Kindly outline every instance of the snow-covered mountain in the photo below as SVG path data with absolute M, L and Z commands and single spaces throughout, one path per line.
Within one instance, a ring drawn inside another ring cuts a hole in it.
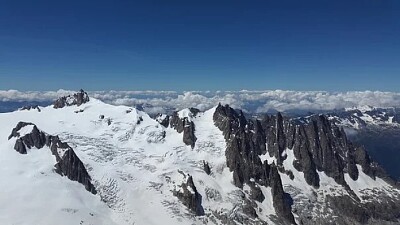
M 62 97 L 51 106 L 25 109 L 0 115 L 0 200 L 6 207 L 0 207 L 0 224 L 137 224 L 141 225 L 168 224 L 400 224 L 400 190 L 396 182 L 387 177 L 385 171 L 371 159 L 363 148 L 352 144 L 347 138 L 345 133 L 330 120 L 331 116 L 315 115 L 299 123 L 279 114 L 258 119 L 247 119 L 243 113 L 226 106 L 219 105 L 204 112 L 190 108 L 168 115 L 158 115 L 155 119 L 135 108 L 110 105 L 89 97 L 83 90 L 73 95 Z
M 364 106 L 362 107 L 356 107 L 339 109 L 332 111 L 327 111 L 316 113 L 311 113 L 311 115 L 318 115 L 322 113 L 331 121 L 337 125 L 344 128 L 348 136 L 353 142 L 364 146 L 371 156 L 384 167 L 387 172 L 394 178 L 400 179 L 400 172 L 398 164 L 400 157 L 400 108 L 392 107 L 380 107 Z M 292 120 L 301 123 L 307 123 L 312 116 L 303 116 L 295 115 Z
M 337 110 L 333 112 L 327 113 L 328 118 L 334 122 L 339 125 L 353 128 L 357 129 L 361 129 L 370 126 L 400 127 L 400 108 L 392 107 L 382 108 L 369 106 L 360 107 L 346 108 L 343 110 Z

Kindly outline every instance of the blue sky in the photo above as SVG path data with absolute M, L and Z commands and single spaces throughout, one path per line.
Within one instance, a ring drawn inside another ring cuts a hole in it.
M 380 1 L 376 0 L 352 1 L 285 1 L 82 1 L 15 1 L 0 1 L 0 89 L 39 90 L 75 89 L 100 90 L 247 90 L 281 89 L 292 90 L 323 90 L 332 91 L 367 90 L 400 91 L 400 1 Z

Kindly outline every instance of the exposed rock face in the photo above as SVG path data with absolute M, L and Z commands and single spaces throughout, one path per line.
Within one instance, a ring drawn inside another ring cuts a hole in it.
M 211 173 L 211 169 L 208 163 L 209 162 L 203 161 L 203 168 L 207 175 L 210 175 Z
M 169 116 L 162 114 L 158 114 L 155 119 L 156 119 L 157 123 L 158 121 L 162 126 L 167 127 L 169 126 Z
M 260 202 L 263 202 L 265 198 L 265 197 L 262 192 L 259 186 L 257 185 L 252 184 L 254 183 L 250 183 L 249 185 L 251 189 L 250 194 L 250 199 Z
M 187 118 L 184 118 L 183 127 L 183 141 L 186 145 L 190 145 L 193 149 L 195 145 L 195 143 L 197 139 L 194 133 L 195 129 L 195 126 L 193 122 L 188 120 Z
M 91 178 L 82 162 L 70 146 L 66 143 L 61 141 L 58 136 L 52 136 L 45 133 L 37 128 L 37 126 L 32 123 L 23 122 L 19 122 L 10 135 L 7 139 L 17 138 L 14 148 L 16 151 L 22 154 L 27 154 L 27 149 L 31 149 L 33 147 L 40 149 L 46 146 L 50 148 L 51 152 L 56 158 L 55 171 L 60 175 L 68 177 L 70 180 L 77 181 L 85 186 L 85 189 L 94 194 L 96 194 L 95 188 L 91 182 Z M 20 132 L 22 128 L 27 128 L 27 126 L 32 127 L 30 131 L 22 136 Z
M 18 152 L 22 154 L 27 154 L 27 151 L 25 145 L 21 139 L 18 139 L 15 144 L 14 147 L 14 149 Z
M 266 132 L 267 144 L 269 155 L 275 157 L 277 160 L 277 162 L 280 166 L 285 158 L 286 157 L 282 154 L 286 148 L 287 144 L 288 144 L 286 138 L 286 133 L 290 132 L 292 127 L 285 121 L 280 113 L 277 114 L 277 116 L 267 117 L 266 116 L 263 122 L 263 127 Z M 290 134 L 287 135 L 290 136 Z
M 12 137 L 16 137 L 18 138 L 15 144 L 14 149 L 17 151 L 22 154 L 26 154 L 27 153 L 27 149 L 25 148 L 33 148 L 31 147 L 41 148 L 45 145 L 46 139 L 46 135 L 38 130 L 36 126 L 34 124 L 25 122 L 19 122 L 16 127 L 11 131 L 13 132 L 9 135 L 8 139 L 11 139 Z M 24 136 L 20 137 L 20 133 L 18 132 L 22 129 L 21 128 L 25 127 L 30 125 L 31 129 L 30 133 L 24 135 Z
M 174 195 L 178 197 L 183 204 L 190 210 L 198 216 L 204 215 L 204 210 L 201 204 L 202 204 L 202 197 L 198 192 L 193 182 L 193 180 L 192 176 L 189 176 L 186 182 L 181 185 L 181 189 L 180 191 L 176 191 L 175 190 Z
M 309 118 L 308 122 L 303 124 L 297 124 L 288 119 L 284 119 L 278 112 L 278 116 L 266 116 L 262 121 L 267 137 L 268 150 L 270 155 L 277 158 L 278 165 L 282 164 L 285 154 L 282 155 L 284 149 L 293 149 L 296 159 L 292 165 L 299 171 L 302 171 L 308 184 L 319 188 L 319 177 L 317 171 L 323 171 L 329 176 L 335 179 L 337 183 L 347 187 L 347 185 L 344 179 L 344 173 L 348 173 L 353 180 L 357 180 L 358 176 L 358 171 L 356 164 L 362 165 L 364 172 L 373 177 L 379 174 L 382 177 L 387 177 L 382 168 L 372 162 L 364 149 L 353 145 L 347 138 L 344 130 L 334 125 L 323 115 L 315 115 Z
M 66 106 L 70 106 L 75 105 L 79 106 L 89 101 L 90 100 L 88 95 L 85 91 L 81 89 L 80 91 L 72 95 L 64 96 L 56 100 L 53 104 L 54 105 L 53 107 L 57 109 L 58 108 L 62 108 Z
M 197 116 L 197 114 L 201 111 L 199 109 L 191 107 L 192 108 L 189 108 L 190 111 L 193 117 Z
M 270 187 L 274 202 L 274 207 L 278 215 L 288 223 L 295 224 L 294 218 L 291 212 L 290 205 L 286 204 L 285 199 L 285 195 L 277 168 L 274 164 L 270 165 L 261 162 L 259 155 L 266 153 L 266 135 L 259 120 L 246 120 L 242 112 L 237 112 L 228 106 L 219 105 L 216 109 L 213 118 L 216 126 L 223 131 L 227 144 L 227 148 L 225 153 L 226 157 L 227 165 L 233 173 L 234 184 L 239 187 L 243 187 L 244 183 L 254 187 L 253 179 L 260 185 Z M 259 200 L 263 199 L 262 193 L 256 193 L 254 199 Z M 250 216 L 255 216 L 251 214 Z
M 343 185 L 345 184 L 344 177 L 343 173 L 346 166 L 354 165 L 354 161 L 346 162 L 341 159 L 347 156 L 344 154 L 351 152 L 351 146 L 348 145 L 347 140 L 345 134 L 343 130 L 339 130 L 336 126 L 332 127 L 330 122 L 323 115 L 314 117 L 311 122 L 305 128 L 309 143 L 309 149 L 313 156 L 313 161 L 315 165 L 318 170 L 323 171 L 329 176 L 335 179 L 336 182 Z
M 26 110 L 28 111 L 33 110 L 33 109 L 39 111 L 37 112 L 41 112 L 41 110 L 39 106 L 37 105 L 28 105 L 30 106 L 25 106 L 20 109 L 21 111 Z
M 393 180 L 390 179 L 387 174 L 382 167 L 372 160 L 366 151 L 361 147 L 357 146 L 351 156 L 354 160 L 355 163 L 361 165 L 362 167 L 363 172 L 374 178 L 378 177 L 383 178 L 385 178 L 386 182 L 393 183 Z
M 389 197 L 382 197 L 381 203 L 375 202 L 366 202 L 361 204 L 357 201 L 353 199 L 349 196 L 338 196 L 334 197 L 330 196 L 327 196 L 327 200 L 335 211 L 341 216 L 339 220 L 341 224 L 386 224 L 395 225 L 399 224 L 400 212 L 399 200 L 393 199 Z
M 219 105 L 214 114 L 214 123 L 223 133 L 227 144 L 226 155 L 227 165 L 233 173 L 234 184 L 239 188 L 246 184 L 252 188 L 250 198 L 255 201 L 261 202 L 264 197 L 257 189 L 257 185 L 271 187 L 274 208 L 279 218 L 284 218 L 284 223 L 294 223 L 294 218 L 291 209 L 291 198 L 284 192 L 280 173 L 285 173 L 293 180 L 293 171 L 287 170 L 283 164 L 287 158 L 290 150 L 294 156 L 293 167 L 304 174 L 304 178 L 308 184 L 317 189 L 320 187 L 320 178 L 317 171 L 322 171 L 328 176 L 334 179 L 336 183 L 342 185 L 349 193 L 348 197 L 339 198 L 331 196 L 326 201 L 340 213 L 344 204 L 347 212 L 341 212 L 348 217 L 335 220 L 343 224 L 364 224 L 375 219 L 387 221 L 389 217 L 393 222 L 400 217 L 395 213 L 400 206 L 396 206 L 394 210 L 384 213 L 382 211 L 372 210 L 372 203 L 362 204 L 346 182 L 345 174 L 349 175 L 351 179 L 357 180 L 360 172 L 355 164 L 361 165 L 363 172 L 373 178 L 380 177 L 390 183 L 395 184 L 387 176 L 382 168 L 371 160 L 366 151 L 361 147 L 353 145 L 347 138 L 345 132 L 322 115 L 316 115 L 309 118 L 307 122 L 299 123 L 284 117 L 279 113 L 274 116 L 266 116 L 261 120 L 247 120 L 241 111 L 236 111 L 228 106 Z M 325 221 L 315 221 L 311 218 L 300 218 L 301 224 L 330 224 Z M 267 154 L 274 162 L 260 161 L 260 155 Z M 390 207 L 398 204 L 397 200 L 387 200 L 385 206 Z
M 61 141 L 58 136 L 51 136 L 50 143 L 50 148 L 53 154 L 56 158 L 57 162 L 55 165 L 55 171 L 61 175 L 66 176 L 71 180 L 76 181 L 84 185 L 87 190 L 95 195 L 97 193 L 94 186 L 91 182 L 91 178 L 82 162 L 78 157 L 70 146 L 66 143 Z
M 186 145 L 190 145 L 193 149 L 194 147 L 197 139 L 194 133 L 195 131 L 195 126 L 193 122 L 188 117 L 180 118 L 178 114 L 178 112 L 174 112 L 169 118 L 169 120 L 170 126 L 177 130 L 178 134 L 183 132 L 183 141 Z M 198 109 L 190 108 L 189 110 L 191 111 L 193 116 L 195 116 L 199 111 Z
M 292 224 L 295 224 L 294 218 L 292 213 L 291 210 L 291 206 L 286 198 L 290 197 L 289 195 L 284 192 L 282 183 L 281 178 L 278 172 L 278 169 L 274 166 L 272 166 L 270 171 L 269 178 L 269 182 L 270 180 L 269 186 L 271 186 L 271 190 L 273 199 L 273 205 L 276 211 L 278 216 L 285 219 L 287 223 L 288 222 Z
M 155 120 L 162 125 L 162 126 L 167 127 L 169 126 L 173 128 L 179 133 L 183 133 L 183 141 L 186 145 L 190 145 L 193 149 L 194 147 L 197 139 L 195 135 L 195 125 L 191 119 L 193 117 L 197 115 L 200 111 L 197 109 L 193 108 L 189 108 L 190 114 L 183 117 L 179 116 L 179 112 L 175 111 L 176 112 L 173 112 L 171 116 L 168 116 L 163 114 L 159 114 L 155 116 Z

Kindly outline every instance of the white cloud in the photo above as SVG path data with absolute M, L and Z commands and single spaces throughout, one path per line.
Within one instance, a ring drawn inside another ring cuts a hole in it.
M 33 91 L 25 91 L 25 92 L 14 90 L 0 90 L 0 101 L 50 101 L 58 98 L 58 97 L 73 93 L 73 91 L 69 91 L 60 89 L 61 90 L 55 91 L 47 91 L 43 92 Z
M 203 110 L 213 107 L 219 103 L 228 104 L 235 108 L 239 108 L 249 112 L 255 112 L 260 113 L 272 110 L 284 111 L 291 110 L 327 110 L 368 105 L 379 107 L 400 107 L 400 93 L 391 92 L 369 91 L 355 92 L 357 91 L 344 92 L 304 91 L 291 91 L 275 90 L 273 91 L 229 91 L 203 92 L 199 91 L 187 92 L 163 91 L 99 91 L 89 92 L 90 96 L 104 101 L 111 104 L 122 105 L 143 105 L 146 111 L 153 113 L 160 112 L 165 112 L 166 109 L 181 109 L 189 107 L 194 107 Z M 64 90 L 40 92 L 34 91 L 28 91 L 24 92 L 15 90 L 9 90 L 7 91 L 0 91 L 0 101 L 52 101 L 63 95 L 73 93 L 73 91 Z

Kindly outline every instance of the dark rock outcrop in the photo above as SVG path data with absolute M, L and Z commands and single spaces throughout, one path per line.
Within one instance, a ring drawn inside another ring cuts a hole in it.
M 278 167 L 285 159 L 284 149 L 292 149 L 295 157 L 293 164 L 294 168 L 304 173 L 304 177 L 308 184 L 318 188 L 319 186 L 319 176 L 317 171 L 323 171 L 330 177 L 334 178 L 337 183 L 346 187 L 347 185 L 344 179 L 344 174 L 348 173 L 350 177 L 355 181 L 358 177 L 358 171 L 356 164 L 362 165 L 363 171 L 372 177 L 378 175 L 381 177 L 387 177 L 381 167 L 371 161 L 365 149 L 353 145 L 347 138 L 344 130 L 335 125 L 323 115 L 315 115 L 310 117 L 302 123 L 297 123 L 289 119 L 283 118 L 278 112 L 278 116 L 265 116 L 262 122 L 267 137 L 268 153 L 277 159 Z
M 21 129 L 22 128 L 29 125 L 34 125 L 33 123 L 27 122 L 19 122 L 16 126 L 12 131 L 10 135 L 8 136 L 8 140 L 9 140 L 13 137 L 18 137 L 16 138 L 20 137 L 20 132 L 19 132 Z
M 380 200 L 380 203 L 376 202 L 366 202 L 362 204 L 349 196 L 327 196 L 326 201 L 332 206 L 333 210 L 341 216 L 341 224 L 399 224 L 400 218 L 400 199 L 394 199 L 389 196 L 384 197 L 382 196 Z M 370 223 L 371 220 L 376 222 Z M 379 222 L 377 221 L 384 221 L 384 223 Z
M 227 148 L 225 153 L 228 168 L 233 172 L 233 178 L 234 184 L 238 187 L 243 187 L 244 184 L 249 184 L 253 189 L 250 197 L 259 201 L 263 199 L 262 193 L 256 190 L 253 183 L 253 180 L 259 184 L 267 187 L 271 187 L 274 205 L 277 215 L 284 219 L 288 223 L 295 224 L 294 218 L 291 211 L 291 207 L 285 200 L 286 195 L 283 189 L 277 166 L 261 162 L 259 155 L 267 153 L 266 148 L 266 133 L 260 121 L 256 120 L 247 120 L 241 111 L 237 112 L 228 106 L 219 105 L 216 109 L 213 117 L 215 125 L 223 132 L 227 144 Z M 283 149 L 284 144 L 282 141 L 282 146 L 275 148 L 278 152 L 280 147 Z M 250 214 L 249 216 L 254 216 Z
M 17 139 L 17 140 L 14 146 L 14 149 L 21 154 L 27 154 L 27 150 L 25 145 L 21 139 Z
M 25 110 L 29 111 L 32 110 L 38 110 L 36 111 L 41 112 L 41 110 L 39 106 L 37 105 L 28 105 L 30 106 L 25 106 L 19 109 L 22 111 Z
M 211 169 L 208 163 L 209 162 L 203 161 L 203 169 L 206 173 L 208 175 L 212 174 L 211 173 Z
M 292 145 L 292 140 L 287 140 L 287 137 L 291 136 L 293 132 L 293 128 L 283 117 L 279 112 L 276 116 L 267 117 L 267 115 L 262 122 L 265 133 L 267 140 L 268 151 L 269 155 L 276 158 L 279 165 L 281 165 L 285 157 L 283 154 L 284 150 L 289 146 L 287 145 Z
M 297 135 L 294 141 L 293 150 L 296 158 L 293 164 L 294 168 L 304 173 L 304 177 L 307 183 L 315 187 L 319 187 L 319 176 L 316 169 L 316 166 L 313 160 L 313 156 L 309 149 L 310 149 L 305 128 L 302 126 L 298 126 L 295 131 Z
M 74 113 L 81 113 L 85 111 L 82 109 L 74 111 Z
M 191 107 L 192 108 L 189 108 L 190 111 L 193 117 L 197 116 L 200 111 L 199 109 Z
M 174 195 L 190 210 L 195 214 L 198 216 L 200 216 L 204 215 L 204 210 L 202 206 L 202 197 L 198 192 L 194 184 L 192 176 L 189 176 L 186 182 L 187 183 L 182 183 L 180 191 L 174 191 Z
M 260 202 L 260 203 L 264 201 L 265 197 L 261 190 L 259 186 L 251 183 L 249 185 L 251 189 L 250 194 L 250 198 L 253 200 Z
M 194 133 L 195 129 L 195 126 L 193 122 L 188 120 L 187 118 L 182 119 L 184 120 L 183 125 L 184 123 L 183 132 L 183 141 L 186 145 L 190 145 L 193 149 L 195 145 L 195 143 L 197 139 Z
M 395 182 L 391 179 L 389 177 L 382 167 L 372 160 L 363 147 L 357 146 L 352 154 L 352 155 L 354 162 L 362 166 L 362 171 L 368 175 L 373 178 L 379 177 L 384 179 L 390 183 L 394 183 Z
M 243 210 L 243 213 L 253 219 L 258 217 L 257 213 L 255 209 L 256 204 L 255 203 L 254 201 L 250 201 L 250 200 L 246 198 L 245 200 L 244 198 L 244 202 L 242 210 Z
M 55 171 L 60 175 L 68 177 L 70 180 L 79 182 L 85 186 L 85 189 L 94 194 L 97 193 L 95 188 L 91 182 L 91 178 L 82 162 L 71 147 L 66 143 L 61 141 L 58 136 L 49 135 L 38 129 L 37 126 L 32 123 L 23 122 L 19 122 L 15 128 L 12 131 L 8 139 L 17 138 L 14 148 L 16 151 L 22 154 L 27 154 L 27 149 L 35 148 L 40 149 L 46 146 L 50 148 L 51 152 L 56 158 Z M 22 136 L 20 134 L 20 130 L 27 126 L 32 126 L 32 130 Z
M 178 133 L 182 133 L 183 131 L 183 141 L 186 145 L 190 145 L 193 149 L 194 147 L 197 139 L 194 133 L 195 131 L 195 126 L 193 122 L 188 117 L 180 118 L 178 114 L 178 112 L 174 112 L 169 118 L 169 122 L 170 126 L 174 128 Z M 192 116 L 196 115 L 199 111 L 196 109 L 192 108 L 188 109 L 192 112 Z
M 285 219 L 288 223 L 295 224 L 294 216 L 293 215 L 291 211 L 291 206 L 286 198 L 289 196 L 284 192 L 282 183 L 281 178 L 278 172 L 278 170 L 273 164 L 270 169 L 269 180 L 270 181 L 269 185 L 271 188 L 272 195 L 273 199 L 273 205 L 275 209 L 278 216 Z
M 167 127 L 169 126 L 169 116 L 161 114 L 158 114 L 155 119 L 158 123 L 159 122 L 162 126 Z
M 223 106 L 219 105 L 214 114 L 214 122 L 217 127 L 222 130 L 227 144 L 227 148 L 225 153 L 226 157 L 227 165 L 233 173 L 234 184 L 239 187 L 242 187 L 244 183 L 249 183 L 251 178 L 257 180 L 265 178 L 263 165 L 259 157 L 265 150 L 265 138 L 258 138 L 258 136 L 263 137 L 264 134 L 257 131 L 251 132 L 251 128 L 255 125 L 250 122 L 248 124 L 242 112 L 238 113 L 228 106 Z
M 61 141 L 58 136 L 51 136 L 50 144 L 50 148 L 52 153 L 56 158 L 57 163 L 55 165 L 55 171 L 61 175 L 69 178 L 70 180 L 79 182 L 85 186 L 85 189 L 94 194 L 98 193 L 97 192 L 94 186 L 91 182 L 91 178 L 86 169 L 83 163 L 75 153 L 71 147 L 66 143 Z
M 27 148 L 29 149 L 33 147 L 35 147 L 39 149 L 43 147 L 45 145 L 46 141 L 46 136 L 43 132 L 39 131 L 37 127 L 32 123 L 23 122 L 19 122 L 15 128 L 12 131 L 8 138 L 10 140 L 13 136 L 14 137 L 18 138 L 15 144 L 14 149 L 18 152 L 22 154 L 26 154 L 27 152 Z M 31 131 L 29 133 L 25 134 L 21 137 L 20 132 L 21 129 L 26 126 L 30 126 L 31 127 Z
M 309 124 L 305 126 L 306 135 L 309 145 L 309 149 L 311 152 L 313 157 L 313 161 L 316 167 L 319 171 L 323 171 L 329 176 L 335 179 L 336 182 L 343 185 L 345 184 L 344 177 L 344 171 L 345 163 L 342 159 L 345 155 L 350 150 L 346 138 L 345 133 L 336 126 L 332 126 L 328 119 L 324 116 L 320 115 L 314 117 Z
M 320 185 L 319 171 L 323 172 L 345 188 L 349 194 L 347 197 L 340 198 L 331 196 L 326 200 L 329 205 L 347 217 L 336 220 L 344 224 L 362 224 L 369 223 L 375 219 L 386 221 L 397 221 L 399 217 L 396 213 L 400 207 L 395 207 L 397 200 L 387 200 L 381 208 L 389 207 L 391 212 L 385 212 L 376 207 L 377 202 L 373 203 L 361 203 L 344 179 L 346 173 L 351 179 L 357 180 L 360 172 L 356 164 L 361 165 L 362 171 L 373 179 L 377 177 L 382 178 L 394 185 L 394 181 L 390 179 L 379 165 L 372 161 L 364 148 L 355 145 L 348 140 L 343 129 L 337 126 L 324 115 L 314 115 L 301 122 L 284 117 L 279 113 L 275 115 L 265 115 L 261 120 L 255 119 L 246 119 L 241 111 L 236 111 L 228 106 L 219 105 L 216 109 L 213 119 L 215 124 L 223 133 L 228 147 L 225 152 L 227 165 L 233 173 L 233 180 L 236 187 L 243 187 L 244 183 L 251 187 L 250 198 L 254 201 L 262 201 L 263 197 L 256 185 L 271 187 L 274 208 L 279 218 L 285 218 L 284 224 L 295 222 L 291 209 L 293 202 L 289 194 L 284 192 L 280 174 L 287 174 L 292 180 L 294 177 L 292 168 L 285 168 L 289 153 L 293 162 L 293 169 L 303 172 L 304 178 L 308 184 L 318 189 Z M 271 164 L 261 161 L 259 155 L 267 154 L 275 161 Z M 310 216 L 305 224 L 314 224 Z M 305 221 L 301 217 L 301 224 Z
M 89 101 L 90 100 L 88 95 L 85 91 L 81 89 L 80 91 L 72 95 L 65 96 L 61 97 L 58 99 L 53 103 L 53 107 L 57 109 L 58 108 L 62 108 L 66 106 L 70 106 L 75 105 L 79 106 Z

